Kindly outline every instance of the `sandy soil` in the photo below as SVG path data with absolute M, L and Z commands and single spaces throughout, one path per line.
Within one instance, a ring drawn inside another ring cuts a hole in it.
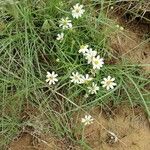
M 110 36 L 110 47 L 111 47 L 114 54 L 118 59 L 118 63 L 123 62 L 128 60 L 128 62 L 135 64 L 141 64 L 141 65 L 146 72 L 150 73 L 150 42 L 148 37 L 145 36 L 149 36 L 150 30 L 150 22 L 145 22 L 142 20 L 138 21 L 140 20 L 133 19 L 132 21 L 127 19 L 127 18 L 124 14 L 126 13 L 124 12 L 115 12 L 115 10 L 114 9 L 114 13 L 109 17 L 116 21 L 119 25 L 124 27 L 124 30 Z
M 56 150 L 57 147 L 55 142 L 57 141 L 55 140 L 54 139 L 54 138 L 46 136 L 38 137 L 34 135 L 32 135 L 28 133 L 23 133 L 20 138 L 12 142 L 9 147 L 9 150 Z
M 114 109 L 114 111 L 108 114 L 109 110 L 105 110 L 106 113 L 105 113 L 101 110 L 99 108 L 95 109 L 93 109 L 92 113 L 96 120 L 93 124 L 86 128 L 85 133 L 85 135 L 87 143 L 91 146 L 92 150 L 147 150 L 150 146 L 150 132 L 149 123 L 146 117 L 142 112 L 140 108 L 134 109 L 130 108 L 126 106 L 117 107 L 119 108 Z M 114 137 L 117 137 L 118 139 L 116 143 Z M 112 132 L 110 135 L 109 131 Z M 114 132 L 115 136 L 112 135 Z M 104 125 L 105 129 L 102 127 Z
M 90 113 L 95 119 L 94 123 L 90 125 L 85 127 L 85 130 L 84 135 L 85 141 L 91 148 L 91 150 L 147 150 L 150 146 L 150 128 L 148 120 L 142 109 L 138 106 L 133 109 L 128 106 L 124 105 L 123 105 L 116 108 L 107 109 L 103 110 L 102 108 L 93 108 Z M 19 138 L 11 142 L 9 146 L 9 150 L 84 150 L 84 148 L 82 147 L 68 146 L 69 144 L 64 140 L 57 139 L 52 136 L 48 135 L 42 135 L 38 136 L 34 134 L 31 132 L 27 133 L 22 133 Z M 77 133 L 76 133 L 78 137 L 81 137 L 81 132 Z M 115 136 L 111 134 L 114 132 Z M 115 141 L 115 138 L 117 138 L 117 141 Z

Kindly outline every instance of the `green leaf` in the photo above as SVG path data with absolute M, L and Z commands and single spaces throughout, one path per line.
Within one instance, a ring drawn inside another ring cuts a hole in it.
M 45 20 L 42 26 L 43 31 L 44 30 L 46 30 L 50 29 L 50 25 L 48 21 L 49 20 Z

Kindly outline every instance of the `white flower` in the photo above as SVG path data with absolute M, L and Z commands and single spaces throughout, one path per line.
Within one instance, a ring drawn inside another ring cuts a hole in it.
M 97 94 L 98 89 L 99 91 L 99 86 L 97 86 L 97 84 L 93 82 L 92 85 L 93 86 L 88 87 L 90 95 L 91 94 Z
M 94 51 L 90 48 L 87 52 L 86 54 L 85 52 L 85 57 L 88 61 L 88 65 L 89 64 L 93 61 L 93 58 L 97 55 L 97 51 Z
M 103 81 L 100 83 L 103 84 L 104 89 L 106 87 L 107 90 L 112 89 L 114 89 L 114 86 L 118 85 L 115 83 L 114 84 L 115 78 L 111 78 L 111 76 L 106 77 L 108 78 L 103 78 Z
M 68 29 L 73 27 L 72 26 L 71 19 L 70 21 L 68 17 L 64 18 L 63 17 L 60 21 L 60 25 L 58 25 L 64 29 Z
M 88 52 L 88 45 L 81 45 L 80 48 L 79 53 L 81 53 L 86 54 L 84 53 Z
M 99 69 L 103 66 L 104 62 L 104 59 L 102 58 L 100 58 L 99 54 L 97 57 L 93 57 L 92 61 L 93 69 Z
M 91 115 L 85 115 L 84 119 L 83 117 L 81 121 L 81 122 L 85 124 L 83 125 L 88 125 L 94 122 L 92 121 L 94 120 Z
M 81 84 L 82 80 L 82 75 L 77 72 L 76 73 L 72 72 L 72 76 L 70 76 L 71 80 L 71 82 L 79 84 Z
M 62 41 L 64 37 L 64 33 L 59 33 L 61 34 L 57 34 L 57 38 L 56 39 L 60 41 Z
M 46 82 L 50 83 L 49 84 L 49 85 L 54 84 L 56 83 L 54 82 L 58 82 L 58 79 L 56 77 L 59 75 L 54 73 L 56 72 L 52 71 L 52 73 L 48 72 L 47 71 L 46 79 L 47 77 Z
M 83 8 L 83 5 L 79 5 L 79 3 L 77 3 L 77 4 L 73 6 L 72 13 L 73 18 L 78 18 L 82 16 L 85 11 Z
M 84 75 L 86 76 L 82 76 L 81 83 L 88 83 L 90 81 L 94 79 L 88 75 L 90 74 L 88 74 Z

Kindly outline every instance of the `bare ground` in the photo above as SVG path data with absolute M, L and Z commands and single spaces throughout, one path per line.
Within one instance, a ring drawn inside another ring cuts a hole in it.
M 93 150 L 147 150 L 150 146 L 150 128 L 148 120 L 146 116 L 143 112 L 140 107 L 136 106 L 137 107 L 132 108 L 126 105 L 122 105 L 115 108 L 107 109 L 103 110 L 101 107 L 93 108 L 90 113 L 95 119 L 94 123 L 90 125 L 85 127 L 84 135 L 85 141 L 89 146 Z M 84 148 L 77 146 L 69 146 L 69 145 L 65 140 L 61 139 L 56 139 L 54 136 L 50 135 L 37 135 L 31 132 L 24 132 L 16 139 L 10 143 L 9 148 L 9 150 L 64 150 L 84 150 Z M 115 134 L 118 139 L 115 143 L 114 138 L 108 131 L 109 131 Z M 80 133 L 76 133 L 80 137 Z
M 115 9 L 114 12 L 110 17 L 111 18 L 117 22 L 118 24 L 124 28 L 124 30 L 111 35 L 110 38 L 110 46 L 112 49 L 113 54 L 117 57 L 118 61 L 117 63 L 121 63 L 125 61 L 127 61 L 131 63 L 132 64 L 136 64 L 141 65 L 144 70 L 148 73 L 150 73 L 150 41 L 149 37 L 150 29 L 150 21 L 148 22 L 143 21 L 140 17 L 140 19 L 134 18 L 130 20 L 129 19 L 130 17 L 123 12 L 119 11 L 121 10 L 115 12 Z M 147 19 L 150 19 L 150 15 L 149 18 Z
M 94 124 L 86 128 L 85 133 L 86 140 L 87 140 L 89 144 L 92 148 L 92 150 L 146 150 L 149 146 L 150 148 L 150 130 L 148 121 L 146 117 L 142 112 L 140 108 L 133 109 L 126 106 L 120 106 L 114 110 L 111 117 L 111 115 L 107 115 L 102 111 L 99 109 L 94 109 L 93 111 L 93 115 L 94 115 L 98 122 L 94 122 Z M 113 137 L 107 130 L 115 134 L 119 141 L 115 142 L 113 138 Z M 105 128 L 105 129 L 101 126 L 102 124 Z

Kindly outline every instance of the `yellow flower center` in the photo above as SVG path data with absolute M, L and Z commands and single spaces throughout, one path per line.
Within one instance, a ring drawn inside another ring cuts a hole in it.
M 79 7 L 77 10 L 76 8 L 76 13 L 79 13 L 80 11 Z
M 100 63 L 98 62 L 100 61 L 96 60 L 94 62 L 96 65 Z
M 85 45 L 81 45 L 80 48 L 80 49 L 84 49 L 85 47 Z
M 75 76 L 75 80 L 79 80 L 79 77 L 77 76 Z
M 109 85 L 113 82 L 109 80 L 110 81 L 106 81 L 106 84 Z
M 67 20 L 64 20 L 63 25 L 65 25 L 66 26 L 68 22 Z
M 50 80 L 51 80 L 55 79 L 52 77 L 47 78 Z

